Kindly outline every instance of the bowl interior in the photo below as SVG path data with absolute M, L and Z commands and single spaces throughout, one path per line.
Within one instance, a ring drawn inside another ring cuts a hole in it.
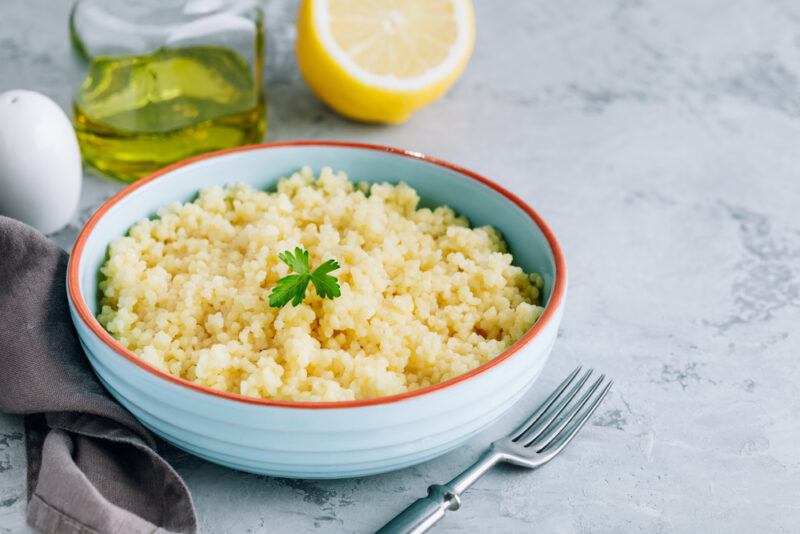
M 273 188 L 280 178 L 289 175 L 307 165 L 316 173 L 324 166 L 345 171 L 352 181 L 383 182 L 404 181 L 417 190 L 425 207 L 433 207 L 445 204 L 469 219 L 471 226 L 492 225 L 501 231 L 514 257 L 514 263 L 528 272 L 537 272 L 545 279 L 544 299 L 547 303 L 552 296 L 556 273 L 556 263 L 553 251 L 544 233 L 524 210 L 513 201 L 491 187 L 456 170 L 430 161 L 383 150 L 360 147 L 320 145 L 274 146 L 266 145 L 201 159 L 169 171 L 154 180 L 134 185 L 132 189 L 103 213 L 86 239 L 81 255 L 78 275 L 81 294 L 93 316 L 97 313 L 98 290 L 97 283 L 98 271 L 106 256 L 108 244 L 117 237 L 124 235 L 137 220 L 155 215 L 156 210 L 175 201 L 185 202 L 194 198 L 200 188 L 236 182 L 246 182 L 259 189 Z

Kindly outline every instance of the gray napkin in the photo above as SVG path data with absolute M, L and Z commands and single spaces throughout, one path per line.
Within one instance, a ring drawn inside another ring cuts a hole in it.
M 26 436 L 28 471 L 28 524 L 43 533 L 133 533 L 196 532 L 197 524 L 191 497 L 182 480 L 166 461 L 157 454 L 155 438 L 108 394 L 97 380 L 81 348 L 69 316 L 65 287 L 67 254 L 39 232 L 17 221 L 0 216 L 0 411 L 26 415 Z

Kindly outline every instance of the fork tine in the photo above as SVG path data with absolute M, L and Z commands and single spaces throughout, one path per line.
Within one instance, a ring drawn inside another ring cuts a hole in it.
M 570 408 L 560 420 L 554 420 L 539 436 L 525 444 L 525 446 L 530 446 L 534 445 L 538 450 L 541 450 L 551 443 L 554 438 L 576 417 L 605 379 L 605 373 L 598 378 L 580 398 L 576 404 Z
M 516 429 L 512 435 L 512 441 L 517 441 L 530 427 L 534 425 L 539 418 L 561 395 L 572 382 L 581 370 L 583 366 L 577 366 L 562 382 L 542 403 L 528 419 L 521 426 Z
M 568 445 L 590 418 L 599 405 L 605 397 L 613 384 L 613 380 L 610 380 L 597 397 L 577 420 L 575 423 L 568 428 L 558 437 L 540 452 L 547 454 L 548 459 L 556 455 Z
M 590 369 L 582 375 L 567 393 L 565 397 L 560 399 L 554 405 L 552 409 L 545 410 L 540 419 L 533 424 L 524 432 L 518 437 L 516 441 L 523 440 L 532 441 L 538 438 L 548 427 L 565 409 L 578 393 L 592 374 L 594 369 Z

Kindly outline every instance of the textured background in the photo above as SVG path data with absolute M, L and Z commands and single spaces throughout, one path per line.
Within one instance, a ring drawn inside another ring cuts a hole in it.
M 470 463 L 491 440 L 509 430 L 578 361 L 614 375 L 617 384 L 594 421 L 557 461 L 536 473 L 498 467 L 463 498 L 464 508 L 446 518 L 437 531 L 526 532 L 797 532 L 800 527 L 800 83 L 800 4 L 792 0 L 670 0 L 477 1 L 478 46 L 463 78 L 446 97 L 399 127 L 364 126 L 340 119 L 324 107 L 305 87 L 294 63 L 293 1 L 267 1 L 269 140 L 316 138 L 369 141 L 415 149 L 464 165 L 494 179 L 531 203 L 551 224 L 565 248 L 572 278 L 563 330 L 541 381 L 509 416 L 462 449 L 415 468 L 364 479 L 318 482 L 271 479 L 227 470 L 170 449 L 167 454 L 191 488 L 205 532 L 363 532 L 373 530 L 436 482 L 444 482 Z M 25 88 L 41 91 L 68 108 L 71 76 L 66 27 L 69 1 L 0 0 L 0 89 Z M 0 532 L 24 532 L 25 464 L 21 420 L 0 414 Z M 87 174 L 79 216 L 54 238 L 68 250 L 84 220 L 120 186 Z

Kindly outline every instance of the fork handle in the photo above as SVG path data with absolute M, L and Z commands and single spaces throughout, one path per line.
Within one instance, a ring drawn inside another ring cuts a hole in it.
M 428 488 L 428 495 L 415 501 L 388 523 L 381 528 L 376 534 L 420 534 L 426 531 L 443 518 L 447 510 L 457 510 L 460 506 L 460 499 L 449 485 L 433 485 Z
M 503 459 L 503 454 L 497 451 L 493 447 L 483 453 L 479 459 L 472 465 L 445 485 L 433 485 L 428 488 L 428 496 L 417 500 L 379 530 L 376 534 L 420 534 L 426 531 L 442 519 L 448 510 L 454 511 L 460 507 L 460 495 L 497 463 Z

